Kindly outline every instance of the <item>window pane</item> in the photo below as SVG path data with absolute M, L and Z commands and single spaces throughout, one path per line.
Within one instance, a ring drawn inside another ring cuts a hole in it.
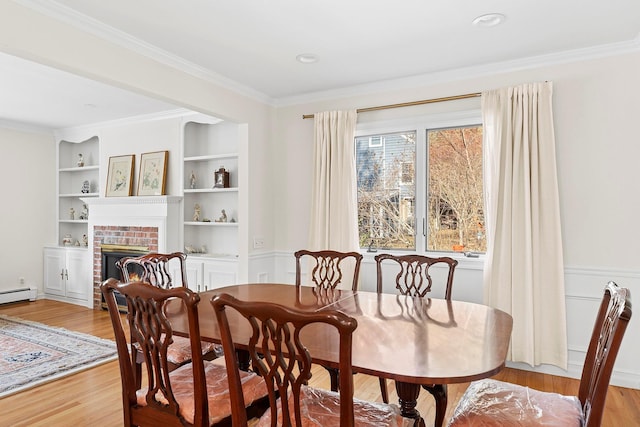
M 373 247 L 391 249 L 415 249 L 415 163 L 416 131 L 390 134 L 356 137 L 359 234 L 361 247 L 368 247 L 371 243 Z
M 482 151 L 482 126 L 433 130 L 427 131 L 428 151 L 428 224 L 427 250 L 444 251 L 463 251 L 486 252 L 486 242 L 484 230 Z

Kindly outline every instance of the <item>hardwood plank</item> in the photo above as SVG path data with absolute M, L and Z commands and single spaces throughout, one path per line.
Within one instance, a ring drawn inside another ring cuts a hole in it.
M 0 425 L 34 427 L 99 425 L 103 427 L 119 426 L 123 425 L 120 379 L 118 365 L 115 361 L 0 399 Z M 0 314 L 10 315 L 90 334 L 104 338 L 113 339 L 113 333 L 107 311 L 89 309 L 74 305 L 48 300 L 0 305 Z M 640 424 L 640 390 L 610 386 L 602 427 L 634 426 Z M 506 368 L 494 378 L 563 394 L 577 394 L 578 380 L 562 377 Z M 373 401 L 381 401 L 378 379 L 364 374 L 356 374 L 354 379 L 357 398 Z M 427 425 L 431 425 L 434 415 L 433 398 L 423 391 L 418 398 L 418 409 L 426 420 Z M 449 406 L 445 419 L 450 417 L 454 408 L 468 384 L 449 385 Z M 314 367 L 311 385 L 329 388 L 329 376 L 322 367 Z M 398 402 L 393 383 L 388 382 L 391 402 Z

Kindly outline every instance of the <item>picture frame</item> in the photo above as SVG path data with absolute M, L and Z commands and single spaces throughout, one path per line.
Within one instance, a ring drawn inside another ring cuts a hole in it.
M 142 196 L 165 195 L 166 185 L 166 178 L 168 159 L 168 151 L 159 151 L 141 154 L 140 166 L 138 184 L 138 196 Z
M 114 197 L 131 196 L 133 188 L 133 176 L 135 159 L 135 155 L 131 155 L 113 156 L 109 158 L 109 163 L 105 197 Z

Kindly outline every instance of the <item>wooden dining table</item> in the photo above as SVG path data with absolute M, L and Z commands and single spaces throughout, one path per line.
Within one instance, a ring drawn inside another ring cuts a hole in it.
M 418 395 L 422 384 L 446 384 L 467 382 L 492 376 L 504 368 L 512 327 L 512 317 L 505 312 L 483 305 L 468 302 L 349 290 L 318 291 L 315 287 L 284 284 L 255 283 L 224 287 L 199 293 L 202 302 L 198 305 L 201 339 L 221 343 L 220 333 L 210 300 L 215 294 L 226 293 L 242 300 L 272 302 L 306 311 L 338 310 L 356 319 L 358 324 L 353 336 L 352 349 L 353 371 L 394 380 L 402 415 L 416 420 L 416 426 L 425 424 L 416 408 Z M 310 329 L 308 333 L 313 336 L 308 345 L 314 363 L 329 367 L 338 367 L 338 336 L 321 329 Z M 186 334 L 188 330 L 186 316 L 178 306 L 168 306 L 169 319 L 176 334 Z M 250 331 L 242 329 L 240 317 L 231 315 L 229 319 L 233 333 L 240 344 Z

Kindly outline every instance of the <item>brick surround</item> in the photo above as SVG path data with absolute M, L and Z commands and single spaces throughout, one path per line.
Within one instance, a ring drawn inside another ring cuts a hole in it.
M 150 252 L 158 252 L 158 227 L 146 226 L 123 226 L 97 225 L 94 227 L 93 240 L 93 306 L 95 310 L 101 307 L 101 295 L 99 287 L 102 280 L 102 255 L 101 246 L 105 244 L 113 245 L 126 246 L 147 247 Z

